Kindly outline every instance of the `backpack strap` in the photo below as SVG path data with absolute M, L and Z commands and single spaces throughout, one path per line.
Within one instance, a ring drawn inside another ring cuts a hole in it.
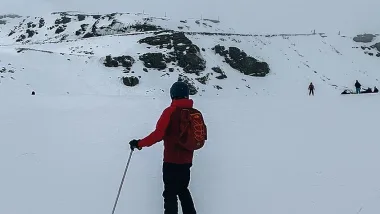
M 186 123 L 186 125 L 182 130 L 179 137 L 182 138 L 182 137 L 185 133 L 190 124 L 190 110 L 188 109 L 181 109 L 180 112 L 180 122 L 181 120 L 180 124 Z

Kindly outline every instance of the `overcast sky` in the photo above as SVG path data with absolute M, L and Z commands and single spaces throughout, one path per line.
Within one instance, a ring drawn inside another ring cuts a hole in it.
M 1 0 L 0 13 L 15 13 L 23 15 L 39 15 L 56 11 L 79 10 L 85 12 L 97 12 L 101 13 L 112 12 L 145 12 L 155 16 L 164 16 L 165 12 L 170 18 L 194 18 L 203 16 L 205 18 L 219 18 L 237 31 L 244 32 L 264 33 L 269 32 L 309 32 L 313 30 L 328 32 L 337 32 L 340 30 L 346 33 L 360 33 L 367 32 L 380 33 L 380 0 L 265 0 L 138 0 L 134 1 L 128 0 L 15 0 Z

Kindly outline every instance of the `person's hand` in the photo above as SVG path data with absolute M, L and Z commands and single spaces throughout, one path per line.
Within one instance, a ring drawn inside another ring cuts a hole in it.
M 140 140 L 134 140 L 136 139 L 133 140 L 129 142 L 130 146 L 130 149 L 133 150 L 136 148 L 140 150 L 142 149 L 142 148 L 138 146 L 138 144 Z

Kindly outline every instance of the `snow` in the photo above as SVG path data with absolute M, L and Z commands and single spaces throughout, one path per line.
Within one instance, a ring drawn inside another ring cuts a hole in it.
M 209 132 L 206 147 L 196 153 L 192 170 L 191 190 L 198 213 L 203 213 L 328 214 L 352 213 L 371 214 L 380 212 L 380 195 L 379 140 L 378 123 L 379 95 L 339 95 L 346 88 L 352 89 L 356 78 L 366 87 L 379 86 L 379 57 L 366 55 L 358 43 L 352 42 L 352 35 L 340 36 L 335 34 L 300 36 L 208 36 L 196 34 L 187 36 L 198 46 L 206 49 L 200 53 L 207 62 L 205 76 L 215 66 L 220 66 L 229 78 L 222 80 L 211 78 L 205 86 L 197 82 L 199 93 L 193 97 L 196 107 L 204 114 Z M 15 214 L 101 214 L 111 212 L 129 152 L 128 141 L 146 136 L 151 132 L 163 109 L 169 105 L 169 88 L 183 70 L 170 73 L 149 69 L 148 73 L 144 72 L 142 62 L 138 60 L 139 55 L 149 52 L 164 52 L 157 48 L 147 49 L 147 45 L 136 42 L 153 34 L 149 32 L 143 34 L 108 36 L 57 43 L 35 44 L 16 44 L 5 35 L 3 27 L 1 34 L 0 66 L 16 72 L 0 73 L 0 172 L 0 213 Z M 141 214 L 162 213 L 162 142 L 149 148 L 134 152 L 117 208 L 115 213 L 137 213 Z M 269 63 L 272 72 L 264 78 L 246 76 L 232 69 L 211 48 L 218 44 L 239 47 L 249 55 Z M 101 64 L 107 54 L 132 56 L 136 61 L 128 75 L 120 68 L 106 68 Z M 120 76 L 141 76 L 139 85 L 131 89 L 122 85 Z M 316 96 L 309 97 L 306 90 L 311 80 L 316 87 Z M 163 24 L 175 28 L 180 21 L 156 19 Z M 209 30 L 228 29 L 224 22 Z M 72 32 L 80 25 L 68 25 Z M 36 91 L 36 96 L 30 96 L 31 91 Z M 216 84 L 224 89 L 217 91 Z M 19 53 L 19 48 L 29 48 Z
M 202 150 L 196 153 L 192 171 L 191 190 L 199 213 L 321 213 L 357 213 L 360 209 L 362 214 L 376 213 L 380 211 L 379 158 L 378 153 L 380 146 L 375 139 L 379 138 L 376 115 L 379 105 L 377 97 L 365 96 L 324 97 L 318 96 L 310 98 L 305 96 L 291 98 L 259 96 L 254 99 L 232 98 L 228 100 L 213 97 L 195 98 L 195 105 L 204 113 L 209 129 L 210 139 Z M 134 96 L 37 96 L 2 97 L 0 110 L 1 122 L 0 167 L 2 172 L 0 200 L 4 202 L 0 208 L 1 213 L 17 214 L 52 213 L 106 213 L 111 211 L 129 152 L 127 141 L 142 137 L 150 132 L 161 112 L 170 102 L 167 95 L 159 98 Z M 121 194 L 116 213 L 160 213 L 162 209 L 162 143 L 134 153 Z

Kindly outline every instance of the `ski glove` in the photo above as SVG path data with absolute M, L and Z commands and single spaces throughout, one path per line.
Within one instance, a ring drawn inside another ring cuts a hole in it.
M 130 144 L 129 142 L 131 150 L 134 150 L 136 148 L 140 150 L 142 149 L 142 148 L 138 146 L 138 144 L 140 140 L 135 140 L 135 139 L 131 141 L 130 140 Z

